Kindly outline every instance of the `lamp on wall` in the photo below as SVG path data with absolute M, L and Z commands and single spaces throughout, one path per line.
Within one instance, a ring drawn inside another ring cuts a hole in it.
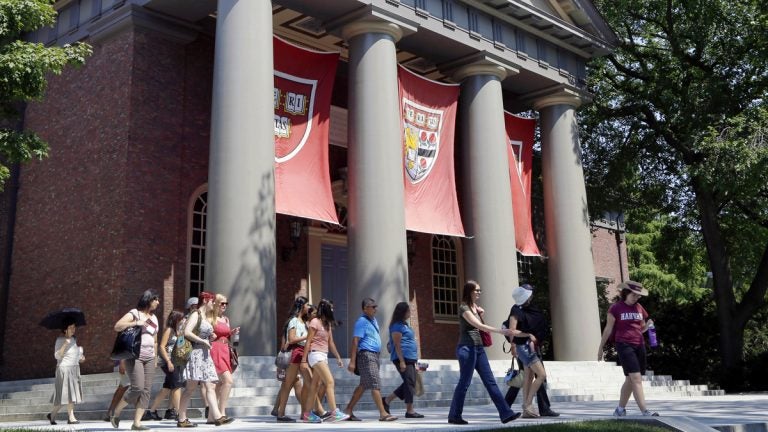
M 407 248 L 408 264 L 410 265 L 412 264 L 416 254 L 415 238 L 415 234 L 408 232 L 406 237 L 407 241 Z
M 294 218 L 289 222 L 290 246 L 284 247 L 282 250 L 282 257 L 283 261 L 288 261 L 292 256 L 298 249 L 299 244 L 303 227 L 302 220 Z

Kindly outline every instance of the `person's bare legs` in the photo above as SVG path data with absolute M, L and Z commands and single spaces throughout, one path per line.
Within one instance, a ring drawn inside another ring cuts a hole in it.
M 182 422 L 188 420 L 187 411 L 188 406 L 192 395 L 198 385 L 198 381 L 187 380 L 185 389 L 181 393 L 178 409 L 178 422 Z
M 226 371 L 219 375 L 219 383 L 215 385 L 217 395 L 218 403 L 218 408 L 222 416 L 226 415 L 226 408 L 228 400 L 233 384 L 233 378 L 231 372 Z
M 546 372 L 541 362 L 539 361 L 532 364 L 526 370 L 526 380 L 529 388 L 524 392 L 524 405 L 530 412 L 532 409 L 532 404 L 533 398 L 546 378 Z M 533 379 L 533 382 L 527 381 Z
M 207 421 L 212 422 L 217 420 L 223 416 L 219 408 L 216 391 L 215 384 L 211 382 L 202 382 L 202 387 L 205 388 L 205 392 L 204 392 L 209 410 L 208 418 Z
M 151 413 L 152 412 L 156 411 L 161 403 L 169 395 L 170 391 L 170 389 L 166 388 L 162 388 L 158 394 L 156 396 L 152 404 L 149 409 Z
M 285 416 L 285 409 L 291 388 L 295 389 L 295 385 L 299 380 L 298 376 L 299 368 L 299 364 L 292 363 L 288 367 L 286 371 L 285 379 L 282 383 L 278 395 L 278 399 L 276 407 L 278 412 L 278 417 L 282 417 Z M 301 391 L 299 391 L 296 398 L 301 402 Z
M 644 396 L 644 391 L 642 381 L 642 375 L 638 372 L 636 373 L 630 373 L 628 379 L 630 383 L 631 390 L 637 404 L 641 412 L 645 412 L 647 408 Z M 627 402 L 625 402 L 625 407 Z
M 354 390 L 352 395 L 344 411 L 346 414 L 353 415 L 354 408 L 363 395 L 365 391 L 362 385 L 358 385 Z

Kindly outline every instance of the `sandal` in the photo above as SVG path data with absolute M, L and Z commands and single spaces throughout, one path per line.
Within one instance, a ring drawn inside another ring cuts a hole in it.
M 394 416 L 388 414 L 388 415 L 379 418 L 379 421 L 384 422 L 388 422 L 397 420 L 398 418 Z

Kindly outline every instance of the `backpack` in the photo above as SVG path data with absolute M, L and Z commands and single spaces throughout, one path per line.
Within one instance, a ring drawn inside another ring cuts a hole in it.
M 171 360 L 174 365 L 178 367 L 184 367 L 190 358 L 193 347 L 191 342 L 182 335 L 178 336 L 175 344 L 172 349 L 171 356 Z M 199 330 L 203 317 L 200 315 L 197 323 L 193 331 L 195 335 L 199 335 Z M 184 329 L 186 326 L 186 319 L 183 324 Z

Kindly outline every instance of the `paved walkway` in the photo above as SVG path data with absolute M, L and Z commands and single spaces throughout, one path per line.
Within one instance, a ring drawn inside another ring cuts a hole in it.
M 263 431 L 305 431 L 314 429 L 325 430 L 341 430 L 355 432 L 410 430 L 422 432 L 433 431 L 466 431 L 496 429 L 504 429 L 492 405 L 466 407 L 463 417 L 471 423 L 465 426 L 447 425 L 447 408 L 432 408 L 420 410 L 427 418 L 418 420 L 404 419 L 389 423 L 379 422 L 375 412 L 355 412 L 365 421 L 318 424 L 277 424 L 272 417 L 260 416 L 241 418 L 229 425 L 218 427 L 202 424 L 194 431 L 214 430 L 218 432 Z M 753 425 L 749 430 L 768 430 L 768 395 L 728 395 L 666 400 L 649 400 L 649 407 L 666 417 L 677 418 L 687 417 L 706 425 L 713 426 L 743 424 L 763 424 L 758 429 Z M 562 414 L 560 418 L 534 419 L 519 419 L 507 425 L 512 427 L 526 425 L 610 418 L 616 401 L 599 401 L 595 402 L 574 402 L 554 404 L 553 408 Z M 0 424 L 0 429 L 18 427 L 32 427 L 43 430 L 114 431 L 105 421 L 87 421 L 75 426 L 67 426 L 64 413 L 59 413 L 60 420 L 57 426 L 46 425 L 44 421 L 28 422 L 10 422 Z M 174 422 L 145 422 L 154 430 L 177 430 Z M 402 404 L 394 403 L 391 412 L 397 416 L 403 415 Z M 120 430 L 130 431 L 131 419 L 122 419 Z M 638 413 L 636 406 L 631 401 L 627 411 L 630 416 Z

